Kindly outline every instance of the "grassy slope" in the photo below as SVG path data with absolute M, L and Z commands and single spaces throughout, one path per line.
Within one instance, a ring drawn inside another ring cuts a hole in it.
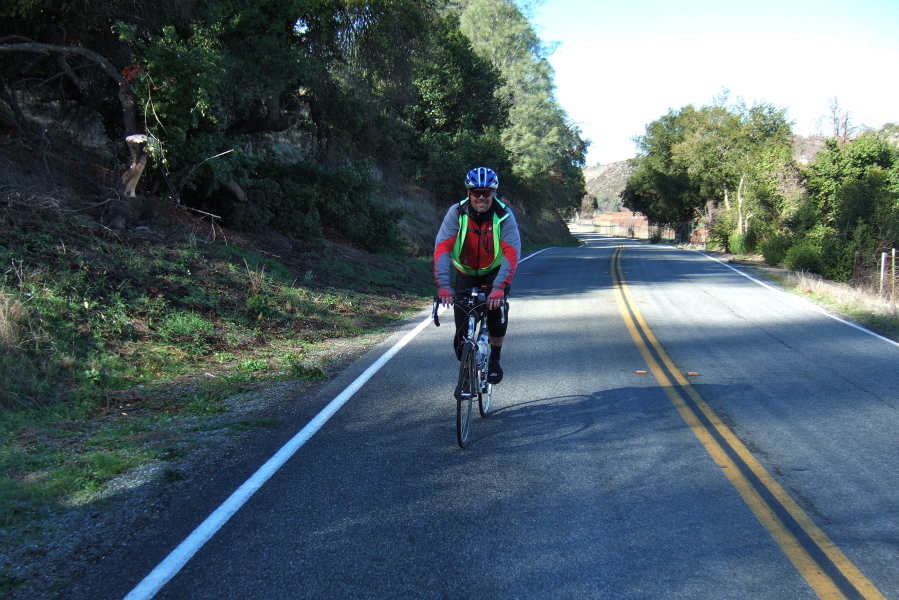
M 47 519 L 78 507 L 103 506 L 110 482 L 130 470 L 157 464 L 156 477 L 179 478 L 177 463 L 206 445 L 197 440 L 209 430 L 238 430 L 269 425 L 234 408 L 228 400 L 240 392 L 286 380 L 326 380 L 341 360 L 329 349 L 336 341 L 383 330 L 409 310 L 420 308 L 431 291 L 429 261 L 402 257 L 375 257 L 329 241 L 317 247 L 300 247 L 276 236 L 255 239 L 218 230 L 215 243 L 208 239 L 208 223 L 192 227 L 160 218 L 150 229 L 115 233 L 43 196 L 14 193 L 5 188 L 0 199 L 0 265 L 0 332 L 3 349 L 0 374 L 5 384 L 0 392 L 0 524 L 6 547 L 45 541 Z M 0 568 L 0 592 L 15 588 L 29 577 L 14 565 Z M 162 207 L 189 222 L 191 217 L 177 209 Z

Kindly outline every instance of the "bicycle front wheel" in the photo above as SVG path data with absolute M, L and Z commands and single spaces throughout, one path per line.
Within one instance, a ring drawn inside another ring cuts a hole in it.
M 479 410 L 481 417 L 486 417 L 490 408 L 493 390 L 493 384 L 489 383 L 485 383 L 479 395 Z
M 457 399 L 457 416 L 456 423 L 457 441 L 460 448 L 464 448 L 469 436 L 471 419 L 471 409 L 473 400 L 478 391 L 478 383 L 476 379 L 476 359 L 471 347 L 466 344 L 463 348 L 460 366 L 458 388 L 460 393 Z

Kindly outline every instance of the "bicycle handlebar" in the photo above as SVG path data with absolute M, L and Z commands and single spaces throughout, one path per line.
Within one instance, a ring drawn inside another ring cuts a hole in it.
M 487 305 L 487 297 L 484 291 L 479 288 L 472 288 L 460 294 L 457 294 L 453 302 L 453 306 L 460 305 L 463 309 L 470 310 L 477 310 Z M 440 322 L 438 312 L 441 302 L 441 298 L 435 295 L 433 303 L 432 316 L 435 326 L 440 327 Z M 505 312 L 503 312 L 501 318 L 501 323 L 505 323 Z M 506 302 L 504 298 L 500 300 L 500 306 Z M 464 303 L 467 299 L 467 303 L 463 304 Z
M 433 304 L 432 318 L 436 327 L 440 327 L 440 322 L 438 314 L 438 310 L 440 305 L 440 300 L 439 296 L 435 296 Z

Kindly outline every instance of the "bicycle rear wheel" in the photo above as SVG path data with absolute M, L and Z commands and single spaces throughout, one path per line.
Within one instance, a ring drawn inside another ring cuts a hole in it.
M 457 402 L 457 416 L 456 423 L 457 441 L 460 448 L 464 448 L 469 436 L 471 419 L 471 409 L 473 400 L 478 391 L 478 383 L 476 379 L 476 359 L 471 347 L 466 344 L 463 348 L 460 366 L 458 388 L 460 392 Z

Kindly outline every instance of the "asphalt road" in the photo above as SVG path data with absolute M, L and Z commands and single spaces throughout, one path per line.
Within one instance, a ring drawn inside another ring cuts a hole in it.
M 463 451 L 455 445 L 451 325 L 425 327 L 376 373 L 250 497 L 157 591 L 142 595 L 161 599 L 382 598 L 701 598 L 793 599 L 828 597 L 828 584 L 846 597 L 899 597 L 899 347 L 827 316 L 802 299 L 759 284 L 700 253 L 585 235 L 586 247 L 546 250 L 522 263 L 515 277 L 503 364 L 507 379 L 496 388 L 492 415 L 474 418 L 469 446 Z M 298 409 L 291 427 L 262 437 L 246 457 L 179 502 L 135 544 L 127 544 L 106 558 L 87 580 L 61 597 L 124 598 L 296 431 L 425 316 L 416 321 L 348 369 L 317 398 Z M 754 497 L 775 499 L 769 508 L 753 506 Z

